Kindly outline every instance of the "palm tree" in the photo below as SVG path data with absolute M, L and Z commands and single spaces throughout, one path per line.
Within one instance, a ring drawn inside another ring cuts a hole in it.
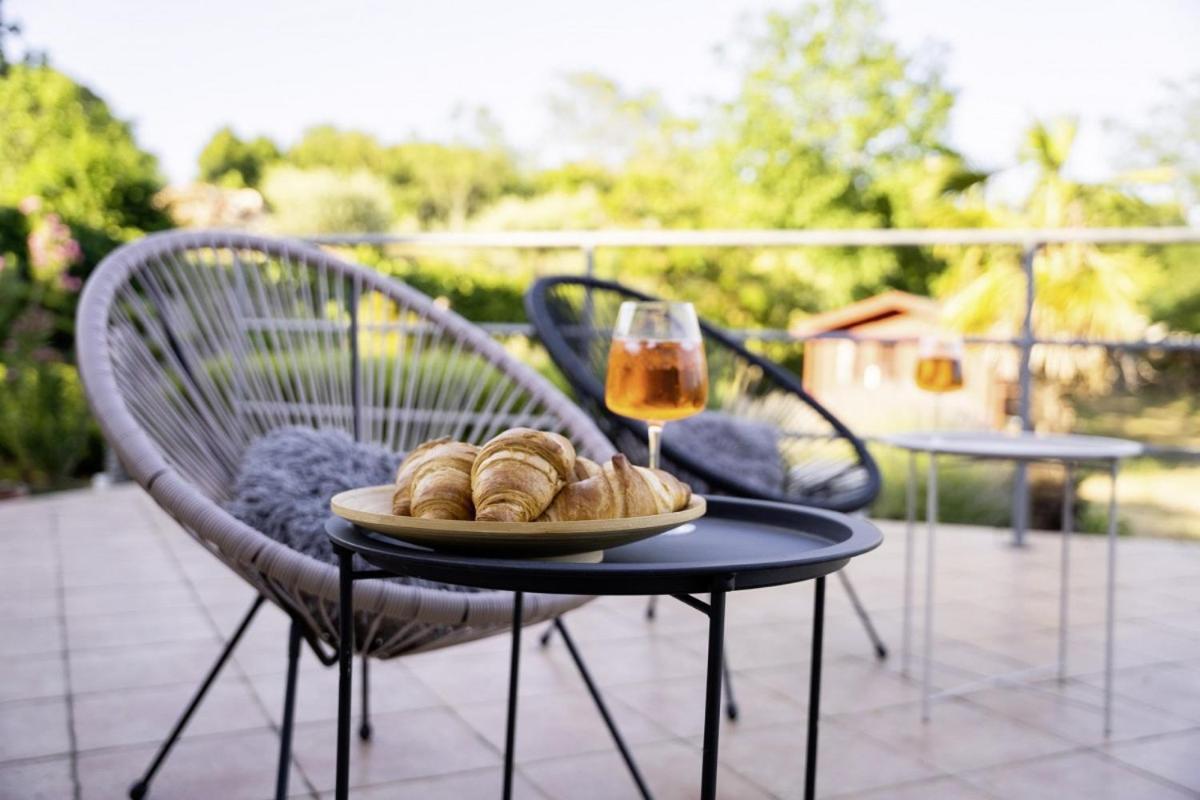
M 1045 246 L 1035 261 L 1036 299 L 1033 328 L 1038 336 L 1097 339 L 1129 339 L 1143 335 L 1148 322 L 1139 309 L 1134 275 L 1140 260 L 1131 254 L 1105 252 L 1090 243 Z M 1022 206 L 1014 212 L 996 211 L 997 224 L 1035 228 L 1083 227 L 1089 224 L 1089 200 L 1105 189 L 1075 182 L 1064 174 L 1079 129 L 1075 119 L 1063 118 L 1033 124 L 1020 151 L 1021 162 L 1037 170 L 1034 185 Z M 1023 321 L 1024 280 L 1017 252 L 968 253 L 940 287 L 946 292 L 945 312 L 947 324 L 964 332 L 1011 336 L 1018 332 Z M 1112 377 L 1102 348 L 1047 347 L 1034 349 L 1034 364 L 1054 383 L 1065 384 L 1082 379 L 1092 390 L 1106 387 Z

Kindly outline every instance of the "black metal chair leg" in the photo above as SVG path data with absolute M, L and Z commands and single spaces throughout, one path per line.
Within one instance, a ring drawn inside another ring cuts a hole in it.
M 185 710 L 171 731 L 167 739 L 160 747 L 150 766 L 138 781 L 130 787 L 129 796 L 132 800 L 140 800 L 146 795 L 151 781 L 189 721 L 252 621 L 264 600 L 260 594 L 253 602 Z
M 362 661 L 361 672 L 362 678 L 361 701 L 361 717 L 360 726 L 358 731 L 360 740 L 367 741 L 371 739 L 373 730 L 370 722 L 369 711 L 369 684 L 368 680 L 369 674 L 369 658 L 363 654 Z
M 728 663 L 728 659 L 723 651 L 722 662 L 723 684 L 725 699 L 725 711 L 727 718 L 731 721 L 738 720 L 739 710 L 734 692 L 732 679 Z
M 558 618 L 554 618 L 556 619 L 551 621 L 541 635 L 539 640 L 541 647 L 546 648 L 552 639 L 556 628 L 555 624 Z
M 288 663 L 283 712 L 280 733 L 280 747 L 278 765 L 276 791 L 276 800 L 286 800 L 291 763 L 291 746 L 294 723 L 294 711 L 299 658 L 302 633 L 300 625 L 293 619 L 290 627 L 288 642 Z
M 840 570 L 836 573 L 851 602 L 853 608 L 860 620 L 873 646 L 878 659 L 883 660 L 887 658 L 888 651 L 872 621 L 844 570 Z
M 589 672 L 573 640 L 561 619 L 556 617 L 552 623 L 559 632 L 604 722 L 642 797 L 646 800 L 651 800 L 652 796 L 621 734 Z

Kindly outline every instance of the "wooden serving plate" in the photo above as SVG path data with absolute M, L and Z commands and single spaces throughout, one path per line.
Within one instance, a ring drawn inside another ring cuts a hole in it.
M 641 540 L 683 525 L 704 515 L 707 505 L 703 496 L 693 495 L 688 506 L 680 511 L 649 516 L 615 519 L 561 522 L 533 522 L 525 523 L 441 520 L 397 516 L 390 513 L 394 488 L 391 484 L 350 490 L 334 496 L 331 501 L 332 513 L 361 527 L 417 545 L 443 551 L 511 558 L 554 558 L 564 560 L 599 562 L 603 550 Z

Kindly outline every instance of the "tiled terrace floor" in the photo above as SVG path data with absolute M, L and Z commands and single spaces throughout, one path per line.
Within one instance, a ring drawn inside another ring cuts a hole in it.
M 986 688 L 937 705 L 931 724 L 920 723 L 917 684 L 898 675 L 898 659 L 877 664 L 837 582 L 830 583 L 819 790 L 827 798 L 1200 798 L 1200 545 L 1160 541 L 1121 541 L 1116 730 L 1105 742 L 1098 710 L 1103 602 L 1103 541 L 1079 536 L 1074 553 L 1071 676 L 1065 687 L 1046 681 L 1039 691 Z M 72 493 L 0 505 L 0 798 L 119 798 L 145 765 L 251 598 L 251 591 L 177 530 L 136 488 Z M 373 666 L 374 742 L 354 745 L 355 798 L 485 798 L 498 796 L 507 658 L 504 637 Z M 644 621 L 642 599 L 597 600 L 568 619 L 659 798 L 695 798 L 699 760 L 704 618 L 677 603 L 663 602 L 656 623 Z M 1040 535 L 1023 551 L 1009 548 L 1004 532 L 949 527 L 941 538 L 937 682 L 947 687 L 984 673 L 1051 661 L 1056 641 L 1058 540 Z M 732 595 L 727 642 L 743 717 L 722 730 L 722 797 L 746 799 L 801 796 L 810 585 Z M 272 795 L 285 654 L 285 617 L 272 607 L 261 616 L 154 784 L 151 797 L 265 800 Z M 525 798 L 627 798 L 635 794 L 561 645 L 541 651 L 529 635 L 521 685 L 518 796 Z M 296 797 L 325 798 L 333 785 L 335 675 L 306 653 L 301 674 L 292 787 Z M 888 523 L 886 545 L 852 565 L 851 574 L 890 644 L 898 651 L 902 571 L 902 530 Z

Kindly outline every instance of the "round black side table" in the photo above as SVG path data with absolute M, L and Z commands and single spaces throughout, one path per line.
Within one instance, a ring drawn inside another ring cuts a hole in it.
M 805 798 L 813 798 L 815 789 L 824 606 L 824 577 L 844 567 L 850 559 L 874 549 L 883 541 L 880 532 L 870 522 L 838 513 L 787 504 L 709 496 L 707 515 L 682 529 L 606 551 L 602 563 L 587 564 L 493 558 L 429 551 L 357 527 L 334 516 L 326 526 L 340 565 L 339 694 L 336 799 L 348 799 L 351 671 L 353 650 L 353 580 L 405 575 L 474 587 L 515 592 L 511 648 L 503 797 L 509 798 L 513 763 L 523 592 L 598 595 L 670 595 L 705 614 L 709 619 L 701 800 L 715 800 L 716 793 L 725 606 L 727 592 L 815 580 L 809 696 Z M 357 554 L 376 569 L 361 572 L 352 568 Z M 692 595 L 709 593 L 707 603 Z

